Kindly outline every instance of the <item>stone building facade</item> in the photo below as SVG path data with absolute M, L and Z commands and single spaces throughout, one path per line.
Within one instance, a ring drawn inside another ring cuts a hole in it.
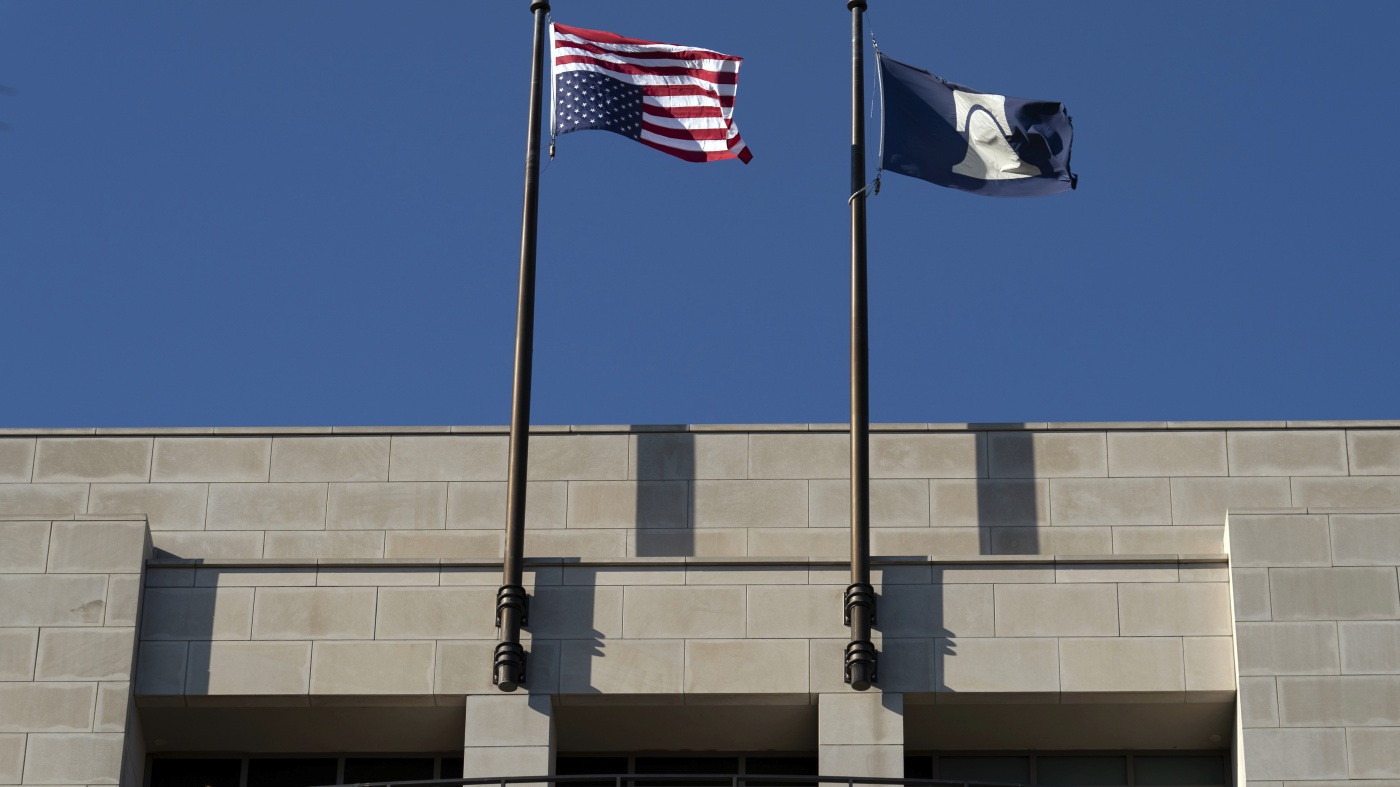
M 503 428 L 58 430 L 0 433 L 0 785 L 174 785 L 204 767 L 200 784 L 314 784 L 399 778 L 661 770 L 931 777 L 1052 785 L 1400 786 L 1400 423 L 1391 422 L 876 425 L 872 439 L 872 543 L 880 657 L 877 688 L 857 694 L 842 683 L 842 592 L 848 581 L 848 438 L 842 426 L 540 427 L 531 442 L 526 579 L 530 594 L 526 688 L 504 695 L 489 682 L 505 508 L 506 436 Z

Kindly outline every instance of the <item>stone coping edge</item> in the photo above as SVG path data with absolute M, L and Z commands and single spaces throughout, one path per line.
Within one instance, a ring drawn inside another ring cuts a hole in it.
M 1064 565 L 1122 565 L 1204 563 L 1225 565 L 1230 561 L 1226 554 L 1155 554 L 1151 555 L 1007 555 L 985 556 L 888 556 L 871 558 L 872 566 L 966 565 L 971 566 L 1023 565 L 1049 566 Z M 320 567 L 378 568 L 501 568 L 501 561 L 427 558 L 344 558 L 290 559 L 270 558 L 252 559 L 150 558 L 146 565 L 153 568 L 305 568 Z M 525 568 L 565 567 L 584 568 L 611 567 L 633 569 L 684 567 L 849 567 L 849 560 L 831 559 L 742 557 L 738 558 L 661 557 L 584 559 L 543 557 L 524 559 Z
M 1279 421 L 1202 421 L 907 423 L 871 424 L 871 431 L 877 432 L 1093 431 L 1234 430 L 1327 429 L 1400 429 L 1400 420 L 1331 420 Z M 362 435 L 486 434 L 501 435 L 509 433 L 506 426 L 354 426 L 176 427 L 0 428 L 0 437 L 85 436 Z M 686 424 L 650 425 L 533 425 L 531 434 L 745 433 L 764 432 L 793 433 L 844 433 L 849 431 L 846 423 L 831 424 Z

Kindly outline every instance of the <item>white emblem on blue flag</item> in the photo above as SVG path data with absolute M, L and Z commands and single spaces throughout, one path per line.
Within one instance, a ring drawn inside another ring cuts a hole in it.
M 968 149 L 963 161 L 953 167 L 955 173 L 984 180 L 1007 180 L 1041 176 L 1041 169 L 1020 159 L 1007 140 L 1011 125 L 1005 113 L 1005 97 L 1001 95 L 975 93 L 959 90 L 953 90 L 956 115 L 956 131 L 967 135 Z

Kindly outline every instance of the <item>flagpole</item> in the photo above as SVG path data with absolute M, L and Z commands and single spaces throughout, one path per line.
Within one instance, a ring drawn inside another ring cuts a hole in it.
M 866 0 L 848 0 L 847 5 L 852 17 L 851 193 L 851 388 L 851 583 L 845 591 L 845 616 L 852 635 L 845 652 L 845 680 L 853 689 L 864 691 L 876 682 L 876 651 L 871 639 L 871 628 L 875 620 L 875 595 L 870 580 L 868 340 L 866 239 L 866 200 L 863 68 L 863 14 L 867 6 Z
M 550 6 L 546 0 L 532 0 L 530 7 L 534 21 L 521 244 L 512 406 L 509 436 L 509 459 L 507 489 L 507 516 L 502 584 L 497 595 L 496 615 L 499 637 L 493 660 L 493 682 L 502 691 L 510 692 L 526 682 L 525 652 L 520 643 L 520 629 L 527 623 L 528 596 L 523 585 L 523 562 L 532 368 L 541 112 L 545 27 Z

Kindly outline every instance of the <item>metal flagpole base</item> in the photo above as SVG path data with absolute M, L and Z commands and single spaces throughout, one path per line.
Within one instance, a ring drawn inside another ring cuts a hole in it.
M 845 652 L 845 662 L 844 679 L 846 683 L 856 690 L 864 691 L 877 682 L 877 654 L 874 644 L 868 640 L 854 640 L 848 643 Z
M 503 691 L 510 692 L 514 690 L 525 683 L 526 675 L 525 668 L 526 654 L 522 646 L 517 642 L 501 642 L 495 647 L 493 670 L 493 684 Z

